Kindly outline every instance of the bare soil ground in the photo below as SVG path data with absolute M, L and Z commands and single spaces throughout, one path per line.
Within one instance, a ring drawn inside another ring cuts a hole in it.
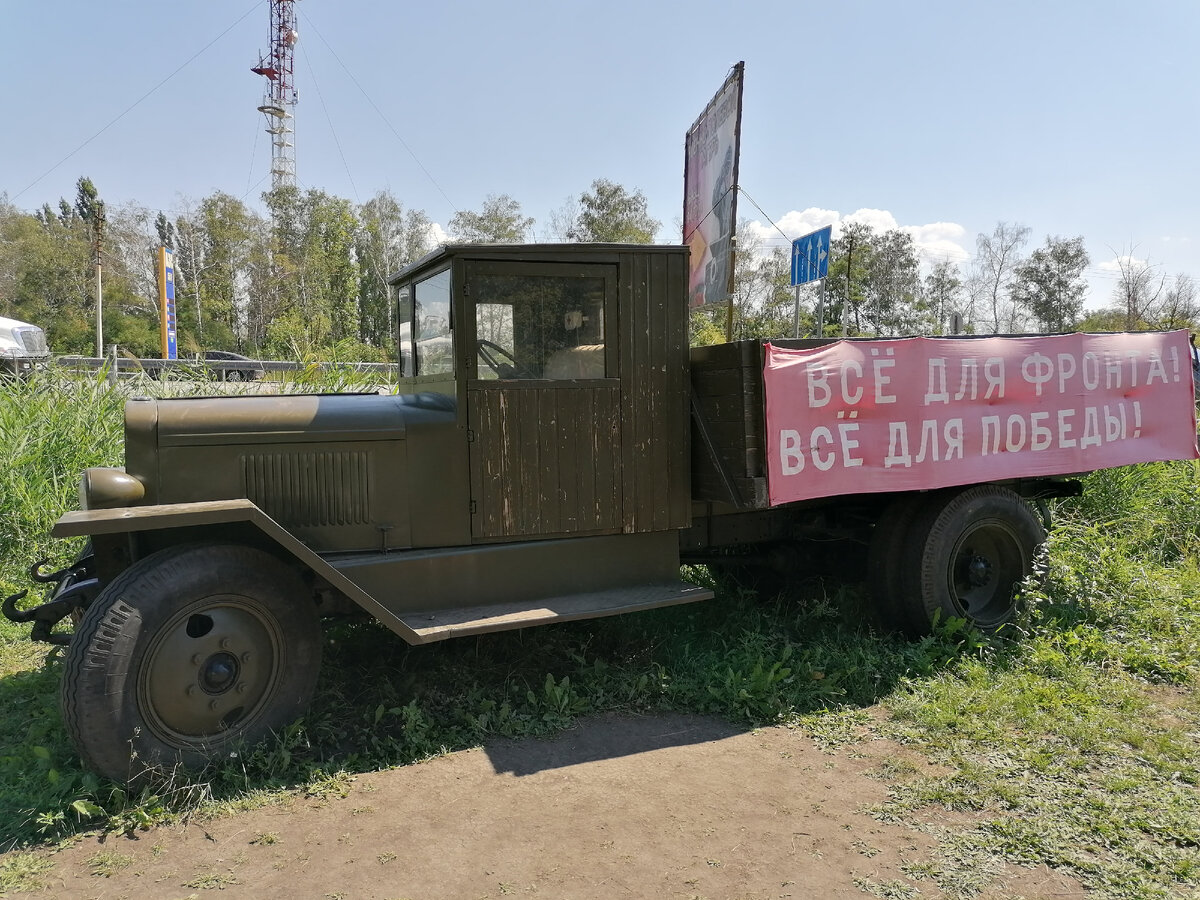
M 923 832 L 873 819 L 866 809 L 886 799 L 887 785 L 873 774 L 884 760 L 902 757 L 919 768 L 929 764 L 895 744 L 874 739 L 829 754 L 795 729 L 773 728 L 746 732 L 714 719 L 667 714 L 653 717 L 599 716 L 547 741 L 503 741 L 403 768 L 357 776 L 343 790 L 125 837 L 87 836 L 50 855 L 54 867 L 42 877 L 46 893 L 57 898 L 162 898 L 221 897 L 362 898 L 697 898 L 782 898 L 943 897 L 933 882 L 906 877 L 905 867 L 931 858 L 935 840 Z M 1086 898 L 1077 882 L 1052 871 L 1009 868 L 983 895 L 988 898 Z

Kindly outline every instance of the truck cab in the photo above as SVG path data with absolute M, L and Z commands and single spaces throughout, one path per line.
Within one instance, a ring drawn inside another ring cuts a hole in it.
M 441 460 L 446 479 L 459 487 L 445 515 L 456 523 L 439 542 L 485 544 L 554 537 L 651 534 L 685 526 L 689 519 L 687 356 L 687 311 L 678 281 L 686 270 L 686 248 L 575 244 L 548 247 L 449 245 L 393 276 L 401 322 L 402 393 L 435 393 L 454 403 L 456 444 Z

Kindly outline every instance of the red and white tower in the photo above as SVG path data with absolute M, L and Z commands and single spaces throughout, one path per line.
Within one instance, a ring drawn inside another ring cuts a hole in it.
M 294 50 L 297 40 L 295 0 L 270 0 L 270 20 L 269 51 L 266 56 L 260 55 L 259 64 L 251 71 L 268 78 L 268 87 L 262 104 L 258 108 L 267 121 L 267 132 L 272 136 L 272 189 L 295 185 L 294 107 L 297 99 L 293 78 L 294 72 Z

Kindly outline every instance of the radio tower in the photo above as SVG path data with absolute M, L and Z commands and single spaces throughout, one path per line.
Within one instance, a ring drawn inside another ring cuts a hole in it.
M 294 64 L 294 48 L 298 38 L 296 27 L 295 0 L 270 0 L 270 19 L 269 52 L 265 57 L 260 54 L 259 64 L 251 71 L 268 78 L 268 87 L 262 104 L 258 108 L 267 121 L 267 131 L 272 137 L 272 189 L 295 185 L 295 169 L 293 111 L 297 98 L 293 80 Z

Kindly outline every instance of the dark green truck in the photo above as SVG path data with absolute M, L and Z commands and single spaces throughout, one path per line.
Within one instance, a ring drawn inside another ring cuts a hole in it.
M 125 468 L 90 470 L 82 475 L 80 510 L 63 515 L 52 533 L 88 541 L 74 566 L 33 576 L 52 585 L 47 603 L 26 610 L 18 594 L 3 603 L 9 619 L 34 622 L 34 637 L 66 645 L 62 694 L 63 717 L 83 759 L 92 769 L 121 782 L 181 764 L 192 768 L 283 726 L 304 712 L 314 689 L 321 657 L 321 620 L 347 614 L 371 615 L 412 644 L 709 599 L 712 591 L 680 579 L 680 561 L 704 563 L 739 577 L 793 577 L 849 547 L 847 570 L 868 577 L 886 620 L 918 631 L 936 616 L 961 615 L 994 629 L 1013 616 L 1015 586 L 1028 572 L 1045 531 L 1030 502 L 1074 490 L 1069 479 L 1033 477 L 933 491 L 875 492 L 772 506 L 768 500 L 761 341 L 688 350 L 687 247 L 570 244 L 539 246 L 448 245 L 394 276 L 402 362 L 398 393 L 129 400 L 125 409 Z M 829 341 L 779 341 L 784 346 L 821 346 Z

